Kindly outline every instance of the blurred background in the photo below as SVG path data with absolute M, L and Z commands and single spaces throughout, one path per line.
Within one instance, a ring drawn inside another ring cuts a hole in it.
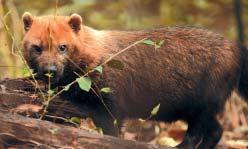
M 73 13 L 79 13 L 83 18 L 83 23 L 88 26 L 98 29 L 110 29 L 129 30 L 144 29 L 168 26 L 196 26 L 205 28 L 222 34 L 227 38 L 231 40 L 239 40 L 248 46 L 248 38 L 244 38 L 248 35 L 248 0 L 242 0 L 242 4 L 240 0 L 59 0 L 57 12 L 58 15 L 69 15 Z M 56 0 L 0 0 L 0 17 L 4 19 L 9 28 L 10 33 L 13 33 L 16 45 L 21 48 L 21 40 L 23 36 L 23 29 L 21 19 L 23 12 L 28 11 L 35 15 L 40 15 L 55 14 Z M 226 114 L 220 118 L 225 125 L 226 130 L 224 139 L 239 140 L 244 140 L 246 144 L 248 139 L 247 115 L 248 111 L 247 104 L 241 101 L 239 97 L 234 93 L 226 106 L 227 114 Z M 27 76 L 28 74 L 20 58 L 14 54 L 13 41 L 4 28 L 4 26 L 0 21 L 0 79 L 7 78 L 13 78 Z

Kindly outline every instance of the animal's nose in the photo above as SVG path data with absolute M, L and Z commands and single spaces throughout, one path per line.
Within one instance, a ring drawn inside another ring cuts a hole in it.
M 43 73 L 44 73 L 44 75 L 49 75 L 49 76 L 52 75 L 52 77 L 56 76 L 56 73 L 57 73 L 57 67 L 55 65 L 49 65 L 44 67 L 44 70 Z M 50 75 L 49 74 L 50 74 Z

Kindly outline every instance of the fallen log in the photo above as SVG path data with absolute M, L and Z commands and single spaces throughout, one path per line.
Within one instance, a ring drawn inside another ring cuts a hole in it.
M 65 148 L 88 149 L 117 149 L 115 148 L 124 149 L 151 149 L 166 148 L 160 146 L 152 145 L 135 141 L 129 141 L 114 137 L 103 135 L 73 127 L 38 119 L 34 119 L 35 117 L 39 118 L 39 115 L 28 115 L 27 110 L 21 111 L 20 105 L 28 105 L 26 104 L 41 106 L 43 101 L 34 96 L 37 92 L 35 87 L 29 79 L 7 79 L 0 82 L 0 148 L 3 149 L 11 147 L 20 149 L 35 148 Z M 57 97 L 49 104 L 48 114 L 58 117 L 87 117 L 88 114 L 86 110 L 77 107 L 67 100 Z M 32 118 L 25 116 L 27 115 L 32 116 Z M 43 85 L 41 88 L 45 88 Z M 16 114 L 18 113 L 23 115 Z
M 114 137 L 92 133 L 80 129 L 62 125 L 50 122 L 26 117 L 15 114 L 8 113 L 4 113 L 0 112 L 0 140 L 1 148 L 15 147 L 20 148 L 55 148 L 62 148 L 62 147 L 66 148 L 87 149 L 118 149 L 116 148 L 123 149 L 157 149 L 162 147 L 138 142 L 134 141 L 124 140 Z
M 24 111 L 19 111 L 18 106 L 25 104 L 29 104 L 33 105 L 42 106 L 42 104 L 43 100 L 37 96 L 39 93 L 37 89 L 30 79 L 24 78 L 22 79 L 7 79 L 3 81 L 0 81 L 0 109 L 2 110 L 13 111 L 17 110 L 17 112 L 22 112 Z M 87 117 L 88 113 L 84 108 L 78 107 L 68 100 L 65 100 L 59 97 L 57 97 L 51 101 L 48 108 L 48 114 L 55 116 L 62 117 Z M 39 85 L 41 89 L 45 92 L 45 85 L 39 81 Z

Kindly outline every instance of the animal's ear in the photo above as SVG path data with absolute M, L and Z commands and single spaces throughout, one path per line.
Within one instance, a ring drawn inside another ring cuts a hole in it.
M 69 19 L 69 22 L 68 22 L 71 28 L 77 33 L 81 28 L 82 20 L 81 16 L 75 13 L 71 15 Z
M 22 20 L 24 25 L 24 29 L 26 32 L 30 29 L 33 22 L 33 15 L 32 17 L 31 13 L 27 12 L 25 12 L 22 17 Z

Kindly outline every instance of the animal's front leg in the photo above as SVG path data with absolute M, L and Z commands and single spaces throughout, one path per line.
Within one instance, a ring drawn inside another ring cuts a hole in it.
M 104 134 L 115 136 L 119 136 L 122 124 L 122 120 L 118 119 L 115 117 L 111 116 L 111 115 L 104 106 L 101 106 L 97 107 L 93 114 L 93 120 L 96 126 L 102 128 Z

